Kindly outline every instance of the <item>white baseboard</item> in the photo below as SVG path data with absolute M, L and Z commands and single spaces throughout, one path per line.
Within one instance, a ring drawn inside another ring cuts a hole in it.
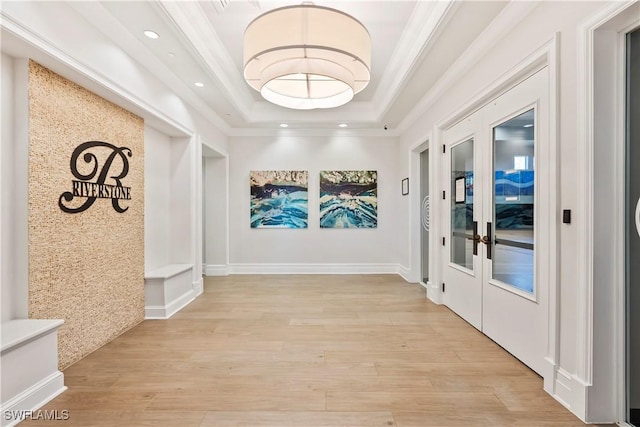
M 203 278 L 200 278 L 200 279 L 192 284 L 194 297 L 195 299 L 203 293 Z
M 545 380 L 545 389 L 550 395 L 584 422 L 586 419 L 586 404 L 588 385 L 574 375 L 561 368 L 555 368 L 550 383 L 552 389 L 550 390 Z
M 426 285 L 427 291 L 427 298 L 434 303 L 439 305 L 442 304 L 442 294 L 437 284 L 435 284 L 430 281 L 428 281 Z
M 401 276 L 403 279 L 409 283 L 413 283 L 413 280 L 411 280 L 411 270 L 407 268 L 402 265 L 398 265 L 397 270 L 397 274 Z
M 221 265 L 208 264 L 203 266 L 204 268 L 204 275 L 207 276 L 228 276 L 229 274 L 229 266 L 225 264 Z
M 194 300 L 195 296 L 193 291 L 189 291 L 166 305 L 162 306 L 145 306 L 145 319 L 168 319 Z
M 20 419 L 20 413 L 24 417 L 28 411 L 34 411 L 43 406 L 68 388 L 64 385 L 64 377 L 61 371 L 57 371 L 34 385 L 4 404 L 0 410 L 2 417 L 2 427 L 11 427 L 16 425 L 24 419 Z
M 399 265 L 391 263 L 386 264 L 306 264 L 302 263 L 296 264 L 282 264 L 267 263 L 263 264 L 229 264 L 229 274 L 399 274 Z

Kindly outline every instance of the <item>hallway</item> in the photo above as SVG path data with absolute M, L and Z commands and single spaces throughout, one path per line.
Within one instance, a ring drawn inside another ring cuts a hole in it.
M 320 275 L 206 277 L 204 294 L 169 320 L 145 321 L 64 371 L 67 391 L 41 409 L 46 410 L 69 410 L 69 421 L 25 421 L 21 426 L 222 426 L 404 426 L 582 426 L 582 422 L 542 390 L 542 379 L 445 307 L 435 305 L 426 299 L 424 289 L 393 275 Z

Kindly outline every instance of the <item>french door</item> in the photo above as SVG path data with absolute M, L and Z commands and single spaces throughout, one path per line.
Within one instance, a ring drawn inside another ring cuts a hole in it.
M 548 284 L 540 278 L 541 273 L 548 274 L 550 245 L 548 230 L 554 215 L 550 210 L 550 198 L 556 195 L 549 179 L 552 159 L 548 145 L 548 87 L 548 69 L 544 68 L 444 132 L 445 154 L 445 202 L 444 271 L 443 300 L 446 305 L 537 372 L 542 374 L 547 350 L 548 322 Z

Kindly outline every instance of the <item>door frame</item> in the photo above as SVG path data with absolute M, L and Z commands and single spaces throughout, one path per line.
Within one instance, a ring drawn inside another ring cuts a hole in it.
M 578 176 L 583 196 L 577 218 L 580 224 L 578 246 L 578 279 L 577 348 L 578 352 L 576 377 L 583 383 L 574 388 L 582 388 L 569 397 L 578 405 L 578 414 L 587 421 L 596 422 L 618 421 L 622 425 L 626 425 L 626 341 L 624 251 L 624 234 L 625 138 L 624 125 L 625 117 L 624 34 L 640 24 L 640 2 L 615 2 L 603 8 L 579 28 L 577 77 L 578 85 Z M 605 242 L 600 241 L 595 245 L 595 224 L 602 208 L 596 201 L 606 197 L 602 187 L 596 186 L 596 176 L 609 182 L 615 191 L 608 197 L 611 221 L 598 224 L 599 235 L 609 236 Z M 604 165 L 594 161 L 604 139 L 613 153 L 613 161 Z M 597 108 L 606 105 L 611 114 L 598 115 Z M 594 286 L 595 282 L 613 284 L 610 288 Z M 611 255 L 611 259 L 602 259 L 601 253 L 607 251 Z M 600 314 L 596 317 L 593 312 L 597 309 Z M 607 351 L 613 346 L 614 352 Z
M 424 137 L 410 147 L 409 151 L 410 177 L 410 187 L 409 196 L 410 200 L 409 219 L 409 231 L 411 250 L 411 256 L 409 270 L 411 272 L 408 282 L 418 283 L 427 288 L 427 296 L 433 300 L 433 284 L 434 270 L 437 266 L 436 258 L 439 254 L 435 253 L 434 237 L 430 235 L 429 250 L 430 257 L 429 262 L 429 266 L 430 280 L 425 284 L 422 283 L 422 277 L 421 264 L 422 266 L 421 233 L 422 228 L 421 219 L 421 205 L 422 201 L 420 196 L 422 192 L 421 177 L 420 154 L 427 149 L 432 150 L 432 135 L 429 131 Z M 433 167 L 434 169 L 433 151 L 430 151 L 429 160 L 429 177 L 430 195 L 434 195 L 434 176 Z M 433 207 L 431 207 L 431 218 L 433 218 Z M 441 303 L 435 299 L 434 302 Z M 407 274 L 405 271 L 404 278 Z
M 550 165 L 549 188 L 554 190 L 549 192 L 549 212 L 553 212 L 559 219 L 558 208 L 559 192 L 558 169 L 558 123 L 557 119 L 559 70 L 558 62 L 559 52 L 559 34 L 555 33 L 553 37 L 487 87 L 473 97 L 466 103 L 437 123 L 434 130 L 433 147 L 442 147 L 444 140 L 444 131 L 492 100 L 503 94 L 543 68 L 548 66 L 549 74 L 549 135 Z M 559 350 L 558 295 L 558 271 L 557 267 L 558 239 L 557 221 L 550 221 L 549 230 L 540 230 L 547 233 L 550 246 L 547 262 L 549 269 L 539 280 L 545 280 L 549 285 L 549 313 L 548 342 L 545 369 L 543 373 L 544 389 L 550 394 L 555 395 L 555 379 L 558 368 Z M 443 199 L 434 196 L 432 206 L 432 222 L 434 233 L 431 240 L 439 242 L 444 236 Z M 444 256 L 441 246 L 438 246 L 437 267 L 432 273 L 433 292 L 430 298 L 439 304 L 442 300 L 442 284 Z M 443 162 L 435 162 L 431 159 L 432 172 L 437 178 L 432 187 L 436 189 L 432 195 L 447 187 L 447 182 L 442 182 Z

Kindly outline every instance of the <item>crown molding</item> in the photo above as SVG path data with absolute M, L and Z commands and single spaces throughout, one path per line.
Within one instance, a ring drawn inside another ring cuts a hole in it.
M 148 70 L 153 70 L 152 74 L 168 87 L 173 89 L 182 98 L 223 133 L 227 134 L 231 128 L 222 118 L 179 77 L 166 65 L 156 57 L 137 39 L 99 2 L 68 2 L 67 4 L 117 46 Z M 152 111 L 149 105 L 145 110 Z M 121 89 L 114 92 L 121 94 Z M 105 80 L 110 78 L 104 76 Z M 118 31 L 113 30 L 118 27 Z
M 323 123 L 327 121 L 347 121 L 372 124 L 378 123 L 390 107 L 424 55 L 435 40 L 438 31 L 457 8 L 457 3 L 451 0 L 435 2 L 418 2 L 404 31 L 392 58 L 385 70 L 371 101 L 363 102 L 352 102 L 334 110 L 321 111 L 315 110 L 313 116 L 294 110 L 285 110 L 275 107 L 266 101 L 256 101 L 251 94 L 242 76 L 238 71 L 230 55 L 206 15 L 204 8 L 197 2 L 184 2 L 158 1 L 159 7 L 203 61 L 203 65 L 211 71 L 210 77 L 217 82 L 226 97 L 235 107 L 243 120 L 249 125 L 257 125 L 264 122 L 303 120 L 308 123 Z M 234 127 L 229 135 L 244 132 Z M 255 132 L 249 127 L 249 133 Z
M 412 76 L 414 68 L 419 65 L 424 56 L 434 44 L 438 33 L 458 7 L 458 3 L 451 0 L 432 2 L 418 2 L 406 27 L 378 86 L 371 103 L 375 112 L 372 120 L 379 121 L 388 111 L 405 84 Z
M 451 66 L 434 85 L 420 100 L 397 127 L 400 132 L 404 132 L 425 114 L 432 105 L 438 100 L 489 51 L 527 16 L 537 7 L 541 0 L 521 2 L 510 2 L 505 7 L 491 23 Z
M 194 130 L 187 124 L 179 122 L 137 95 L 124 88 L 100 71 L 71 55 L 64 50 L 56 46 L 32 28 L 2 10 L 0 14 L 0 27 L 16 37 L 20 42 L 26 45 L 29 52 L 33 49 L 34 54 L 27 53 L 29 57 L 38 60 L 37 56 L 40 54 L 44 57 L 49 57 L 61 64 L 62 68 L 68 70 L 73 74 L 82 79 L 82 85 L 108 100 L 136 114 L 143 116 L 148 113 L 144 120 L 152 119 L 162 130 L 170 134 L 174 132 L 189 136 L 194 134 Z M 101 87 L 105 90 L 97 90 Z
M 254 100 L 250 93 L 246 83 L 236 68 L 232 58 L 212 26 L 204 11 L 198 2 L 157 1 L 157 3 L 166 18 L 168 18 L 176 29 L 190 45 L 192 49 L 200 59 L 205 70 L 210 70 L 209 77 L 218 84 L 219 88 L 224 94 L 227 99 L 235 108 L 244 121 L 251 122 L 246 112 L 253 109 Z
M 361 137 L 392 138 L 397 138 L 401 135 L 395 129 L 386 130 L 382 129 L 356 129 L 324 128 L 288 128 L 284 129 L 280 128 L 233 128 L 228 135 L 230 137 L 295 137 L 304 138 L 317 136 L 322 137 Z

